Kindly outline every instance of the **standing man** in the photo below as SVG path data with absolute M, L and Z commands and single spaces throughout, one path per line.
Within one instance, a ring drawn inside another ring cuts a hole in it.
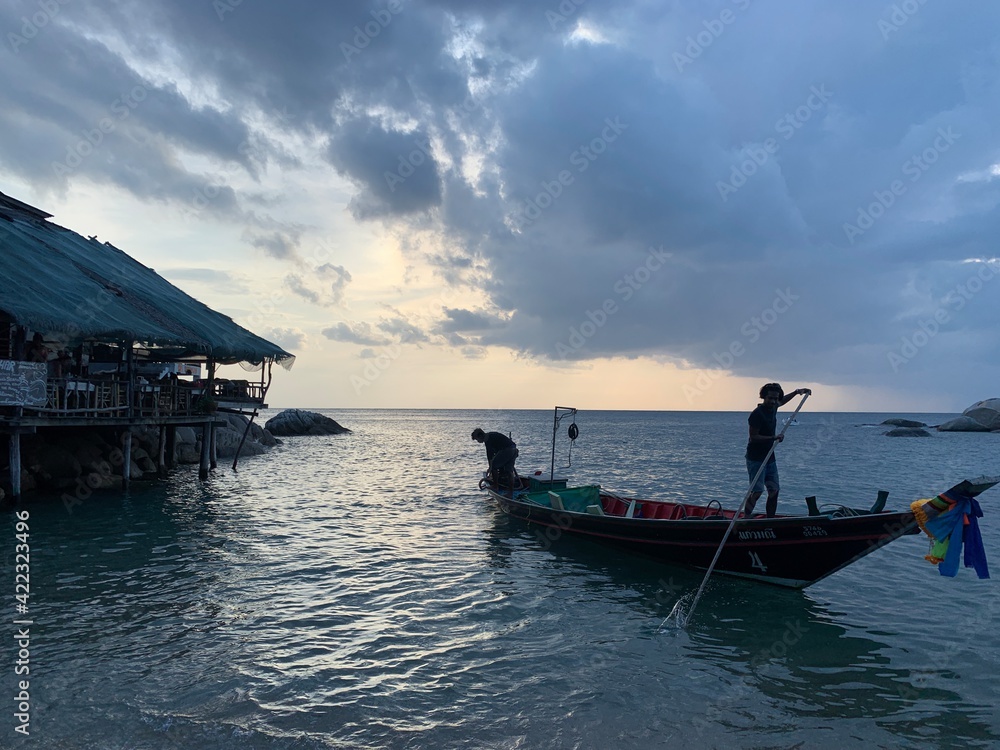
M 515 443 L 508 437 L 498 432 L 485 432 L 480 428 L 476 428 L 472 433 L 472 440 L 485 444 L 489 464 L 488 471 L 491 479 L 498 489 L 503 486 L 514 488 L 514 465 L 518 452 Z
M 771 453 L 770 458 L 763 472 L 758 473 L 773 444 L 783 440 L 783 436 L 776 433 L 776 410 L 798 395 L 811 395 L 811 389 L 798 389 L 786 395 L 779 383 L 767 383 L 760 390 L 759 395 L 763 402 L 748 416 L 749 438 L 746 453 L 746 463 L 750 481 L 757 477 L 757 481 L 752 487 L 745 509 L 745 516 L 750 517 L 757 502 L 766 486 L 768 495 L 766 503 L 766 515 L 769 519 L 776 514 L 778 497 L 780 487 L 775 456 Z

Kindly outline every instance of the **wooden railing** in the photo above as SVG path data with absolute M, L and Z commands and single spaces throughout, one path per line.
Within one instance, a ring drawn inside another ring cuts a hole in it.
M 46 382 L 46 401 L 44 406 L 24 406 L 24 413 L 45 416 L 61 416 L 101 418 L 192 416 L 206 413 L 203 401 L 207 389 L 203 386 L 195 387 L 183 381 L 146 383 L 141 381 L 132 382 L 130 390 L 128 381 L 123 379 L 93 376 L 87 377 L 51 378 Z M 263 403 L 265 388 L 259 383 L 248 383 L 244 381 L 217 381 L 213 392 L 215 403 L 236 404 L 250 408 Z

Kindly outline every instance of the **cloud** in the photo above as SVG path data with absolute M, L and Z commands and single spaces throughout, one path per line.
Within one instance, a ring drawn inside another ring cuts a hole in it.
M 297 328 L 278 328 L 272 327 L 261 332 L 260 335 L 289 352 L 294 352 L 300 350 L 304 347 L 306 340 L 306 334 L 301 330 Z
M 502 318 L 484 311 L 477 311 L 453 308 L 444 308 L 445 319 L 437 326 L 436 331 L 440 333 L 477 332 L 503 327 L 505 322 Z
M 656 4 L 635 0 L 567 6 L 446 0 L 407 3 L 386 18 L 380 4 L 242 3 L 220 18 L 210 5 L 123 1 L 99 6 L 70 4 L 26 46 L 0 52 L 7 76 L 0 86 L 0 164 L 36 186 L 61 190 L 83 178 L 247 226 L 247 241 L 292 266 L 289 288 L 319 305 L 342 304 L 351 275 L 333 265 L 310 276 L 294 265 L 302 226 L 253 212 L 268 178 L 326 165 L 354 185 L 350 214 L 394 232 L 410 262 L 430 263 L 447 285 L 470 287 L 483 303 L 476 309 L 451 308 L 427 330 L 401 316 L 339 324 L 323 331 L 330 339 L 377 347 L 389 341 L 469 347 L 466 357 L 498 346 L 555 366 L 594 358 L 646 356 L 696 370 L 725 365 L 738 374 L 858 385 L 885 384 L 911 393 L 939 387 L 942 361 L 962 361 L 969 388 L 990 390 L 994 376 L 996 282 L 991 278 L 966 300 L 960 290 L 976 272 L 968 258 L 991 258 L 1000 218 L 1000 181 L 988 178 L 1000 158 L 1000 59 L 993 36 L 1000 9 L 981 7 L 973 17 L 930 2 L 903 14 L 854 0 L 776 7 L 740 0 L 710 4 Z M 917 354 L 893 369 L 891 358 L 942 309 L 949 316 Z M 68 173 L 55 174 L 52 161 L 67 161 L 106 116 L 113 126 Z M 19 0 L 0 8 L 0 28 L 16 29 L 38 6 Z M 267 211 L 293 216 L 302 193 L 267 204 Z
M 376 334 L 371 325 L 366 322 L 359 322 L 351 324 L 341 322 L 322 330 L 322 334 L 332 341 L 370 346 L 383 346 L 391 342 L 387 339 Z
M 215 269 L 195 267 L 187 268 L 161 268 L 156 270 L 160 275 L 174 283 L 181 284 L 187 281 L 195 282 L 209 286 L 216 290 L 223 290 L 230 293 L 244 295 L 250 293 L 250 289 L 245 279 L 228 272 Z
M 379 322 L 377 327 L 392 336 L 397 341 L 404 344 L 428 342 L 430 340 L 427 334 L 417 326 L 400 316 L 392 319 L 384 319 Z
M 327 263 L 317 267 L 311 271 L 289 273 L 285 278 L 285 286 L 295 295 L 315 305 L 329 307 L 343 304 L 346 287 L 352 280 L 351 274 L 342 266 Z

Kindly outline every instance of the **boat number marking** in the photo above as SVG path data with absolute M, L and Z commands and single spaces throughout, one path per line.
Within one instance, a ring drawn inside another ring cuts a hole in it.
M 762 572 L 766 572 L 767 568 L 762 562 L 757 554 L 752 551 L 748 551 L 751 559 L 751 566 L 758 569 Z
M 803 526 L 803 537 L 809 537 L 828 536 L 827 532 L 822 528 L 817 526 Z

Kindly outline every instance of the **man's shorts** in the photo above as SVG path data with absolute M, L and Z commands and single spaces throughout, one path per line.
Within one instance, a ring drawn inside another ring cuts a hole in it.
M 779 479 L 776 461 L 770 461 L 750 491 L 763 493 L 766 487 L 769 494 L 776 494 L 779 490 Z M 753 481 L 763 462 L 746 459 L 749 480 Z

